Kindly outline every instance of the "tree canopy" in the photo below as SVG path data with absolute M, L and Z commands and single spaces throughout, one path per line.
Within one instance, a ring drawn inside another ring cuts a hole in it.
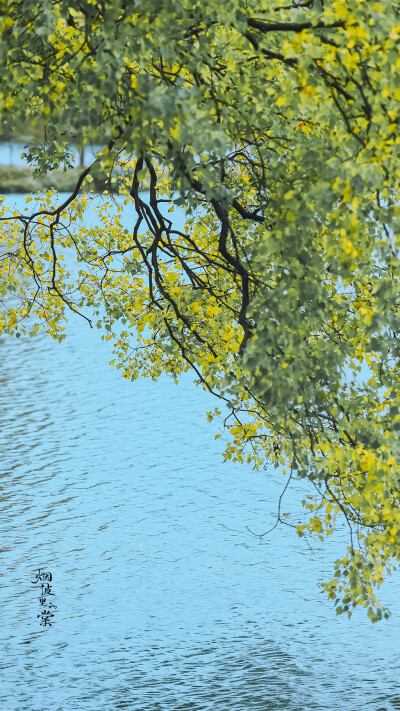
M 224 457 L 261 466 L 271 463 L 284 470 L 287 486 L 293 478 L 308 478 L 316 494 L 303 500 L 306 518 L 298 524 L 279 510 L 277 523 L 293 525 L 300 536 L 314 534 L 322 540 L 344 519 L 349 533 L 348 548 L 322 586 L 340 614 L 362 605 L 373 622 L 389 613 L 375 598 L 376 589 L 400 557 L 400 362 L 399 154 L 400 142 L 400 7 L 392 0 L 253 0 L 179 0 L 81 0 L 72 6 L 64 0 L 0 0 L 1 122 L 42 127 L 42 137 L 27 147 L 27 158 L 40 173 L 71 164 L 70 143 L 104 142 L 93 163 L 82 172 L 73 193 L 64 199 L 53 192 L 31 197 L 24 212 L 1 208 L 0 287 L 0 330 L 17 335 L 45 330 L 59 340 L 65 336 L 65 322 L 71 309 L 104 330 L 104 337 L 115 342 L 115 365 L 126 379 L 194 371 L 196 380 L 221 400 L 212 416 L 220 417 L 230 436 Z M 95 200 L 100 226 L 85 227 L 84 209 Z M 175 206 L 185 209 L 186 225 L 177 228 L 173 213 Z M 90 190 L 92 180 L 106 180 L 101 200 Z M 122 226 L 122 216 L 128 209 L 133 221 L 129 230 Z

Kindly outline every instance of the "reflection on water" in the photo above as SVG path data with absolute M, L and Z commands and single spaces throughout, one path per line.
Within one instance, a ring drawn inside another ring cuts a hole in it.
M 3 644 L 1 689 L 7 711 L 67 711 L 152 710 L 293 711 L 347 711 L 400 709 L 399 659 L 398 654 L 400 598 L 398 574 L 381 591 L 381 598 L 392 607 L 392 620 L 373 626 L 360 612 L 349 621 L 336 615 L 317 588 L 317 580 L 328 574 L 343 542 L 340 535 L 326 547 L 314 542 L 311 550 L 287 528 L 275 530 L 262 544 L 245 529 L 262 531 L 272 522 L 283 477 L 275 471 L 254 472 L 249 468 L 221 461 L 222 442 L 213 438 L 215 431 L 206 421 L 205 412 L 213 402 L 186 378 L 177 386 L 170 380 L 125 382 L 108 364 L 111 351 L 83 321 L 73 317 L 68 338 L 60 345 L 43 336 L 33 340 L 0 339 L 0 509 L 2 581 L 0 603 Z M 38 626 L 38 593 L 32 583 L 37 569 L 52 570 L 58 613 L 51 629 Z M 288 510 L 293 510 L 304 491 L 298 483 L 288 495 Z

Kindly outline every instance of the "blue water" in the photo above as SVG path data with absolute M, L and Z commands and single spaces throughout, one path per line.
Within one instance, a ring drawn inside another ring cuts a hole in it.
M 278 711 L 351 711 L 400 709 L 400 577 L 397 573 L 380 589 L 380 598 L 393 609 L 391 620 L 372 625 L 361 610 L 350 620 L 338 616 L 316 586 L 319 579 L 326 579 L 346 540 L 342 531 L 325 545 L 311 541 L 311 548 L 289 528 L 278 528 L 261 543 L 245 527 L 262 532 L 272 524 L 285 478 L 272 468 L 257 472 L 246 466 L 222 462 L 223 439 L 214 440 L 217 424 L 207 424 L 206 413 L 215 403 L 186 376 L 177 387 L 171 380 L 126 382 L 109 364 L 112 349 L 83 320 L 71 315 L 67 339 L 60 345 L 43 335 L 35 339 L 0 338 L 0 536 L 2 581 L 0 597 L 1 635 L 1 697 L 6 711 L 157 711 Z M 40 627 L 39 587 L 32 582 L 39 567 L 52 572 L 55 612 L 51 627 Z M 302 516 L 298 502 L 307 492 L 304 484 L 295 481 L 283 509 Z
M 0 142 L 0 165 L 24 166 L 28 165 L 26 158 L 21 158 L 22 154 L 26 152 L 26 142 Z M 96 151 L 102 147 L 98 145 L 86 146 L 84 150 L 84 164 L 89 165 L 91 161 L 93 161 Z M 71 149 L 71 153 L 74 165 L 77 166 L 80 164 L 80 154 L 76 147 L 72 145 Z

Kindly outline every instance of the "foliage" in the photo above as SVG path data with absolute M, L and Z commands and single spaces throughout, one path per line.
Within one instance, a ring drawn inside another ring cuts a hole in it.
M 362 604 L 373 622 L 388 613 L 375 598 L 375 589 L 400 556 L 399 464 L 400 456 L 399 333 L 400 329 L 399 186 L 400 21 L 398 4 L 391 0 L 256 0 L 251 5 L 238 0 L 120 1 L 81 0 L 72 7 L 64 0 L 1 0 L 1 120 L 43 125 L 43 140 L 29 147 L 28 158 L 41 174 L 69 163 L 67 136 L 90 143 L 101 131 L 107 146 L 81 175 L 74 192 L 64 202 L 50 191 L 21 214 L 3 208 L 0 294 L 4 305 L 0 328 L 16 335 L 38 332 L 41 324 L 53 336 L 62 340 L 69 308 L 104 328 L 105 338 L 115 340 L 115 364 L 127 379 L 194 370 L 197 380 L 229 406 L 227 411 L 216 410 L 232 436 L 225 458 L 286 467 L 288 478 L 307 478 L 315 488 L 315 498 L 303 500 L 307 517 L 298 526 L 278 513 L 278 522 L 296 527 L 300 535 L 329 536 L 343 518 L 351 535 L 346 555 L 336 562 L 332 580 L 321 584 L 340 614 Z M 96 205 L 102 227 L 86 228 L 81 218 L 92 196 L 90 180 L 106 179 L 103 201 Z M 173 220 L 174 205 L 186 209 L 186 226 L 178 230 Z M 122 213 L 132 214 L 132 230 L 122 228 Z

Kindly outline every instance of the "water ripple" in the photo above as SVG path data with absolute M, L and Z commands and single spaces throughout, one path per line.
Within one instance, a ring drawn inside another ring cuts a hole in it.
M 206 423 L 205 413 L 213 403 L 186 378 L 177 386 L 169 380 L 126 382 L 108 366 L 110 351 L 79 319 L 71 319 L 69 338 L 60 345 L 43 336 L 33 340 L 0 338 L 1 365 L 0 370 L 0 513 L 2 580 L 0 601 L 4 673 L 0 684 L 9 711 L 128 709 L 132 711 L 273 711 L 347 711 L 400 709 L 398 641 L 400 637 L 399 575 L 393 577 L 379 592 L 393 610 L 391 621 L 372 626 L 360 613 L 350 621 L 335 617 L 331 607 L 318 591 L 317 581 L 328 574 L 345 541 L 343 533 L 327 544 L 313 543 L 311 550 L 288 529 L 277 529 L 262 543 L 245 529 L 263 532 L 273 520 L 283 479 L 275 470 L 255 472 L 244 466 L 221 462 L 222 440 L 213 440 L 214 428 Z M 52 628 L 40 628 L 38 590 L 31 582 L 38 568 L 52 571 L 57 610 Z M 298 512 L 305 484 L 298 482 L 288 495 L 287 508 Z

